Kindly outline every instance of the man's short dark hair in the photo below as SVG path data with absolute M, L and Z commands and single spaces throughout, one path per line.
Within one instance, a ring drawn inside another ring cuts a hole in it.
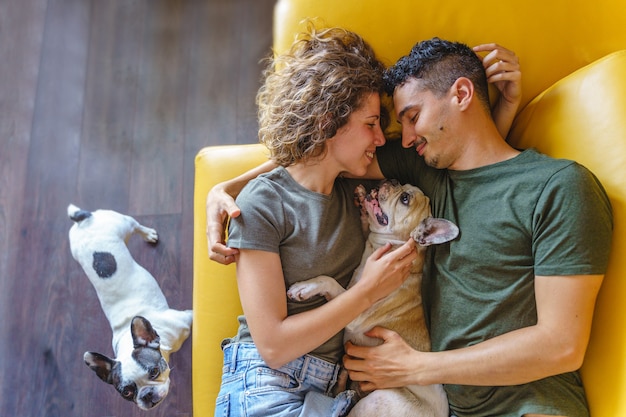
M 477 96 L 486 109 L 490 110 L 488 87 L 485 71 L 481 60 L 470 47 L 462 43 L 448 41 L 437 38 L 419 42 L 413 47 L 409 54 L 401 58 L 392 66 L 386 70 L 383 77 L 385 90 L 389 95 L 393 94 L 394 90 L 412 78 L 421 80 L 425 88 L 440 97 L 447 93 L 450 88 L 458 78 L 465 77 L 471 80 L 474 85 Z

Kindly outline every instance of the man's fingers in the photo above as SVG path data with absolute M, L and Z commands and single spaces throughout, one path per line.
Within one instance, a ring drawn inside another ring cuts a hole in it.
M 225 224 L 221 224 L 216 222 L 212 222 L 207 225 L 207 229 L 206 233 L 207 235 L 209 258 L 214 261 L 222 264 L 227 265 L 235 261 L 235 256 L 239 250 L 226 246 L 225 241 Z
M 239 252 L 235 249 L 232 249 L 226 246 L 219 244 L 215 246 L 214 250 L 209 251 L 209 258 L 213 261 L 220 263 L 223 265 L 229 265 L 236 261 L 235 255 Z M 229 253 L 229 251 L 234 251 L 234 253 Z
M 377 326 L 365 333 L 366 336 L 383 340 L 383 343 L 398 334 L 392 330 L 387 329 L 383 327 Z
M 230 218 L 235 218 L 239 216 L 241 212 L 238 206 L 233 202 L 229 203 L 228 202 L 226 210 Z

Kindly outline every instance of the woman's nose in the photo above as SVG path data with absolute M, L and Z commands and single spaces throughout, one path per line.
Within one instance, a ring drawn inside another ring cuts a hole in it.
M 379 126 L 376 132 L 374 143 L 377 146 L 381 146 L 385 144 L 386 143 L 386 139 L 382 130 Z

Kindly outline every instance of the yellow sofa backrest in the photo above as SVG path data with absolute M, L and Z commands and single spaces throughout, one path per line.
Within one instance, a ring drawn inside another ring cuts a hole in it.
M 279 0 L 275 7 L 274 48 L 277 53 L 287 49 L 297 33 L 304 29 L 304 18 L 319 18 L 318 22 L 330 26 L 342 26 L 360 33 L 371 43 L 381 58 L 388 63 L 407 53 L 416 41 L 435 36 L 475 44 L 495 41 L 515 51 L 521 59 L 523 78 L 523 109 L 518 116 L 510 135 L 510 141 L 522 147 L 535 147 L 546 154 L 577 160 L 592 170 L 606 187 L 614 209 L 615 223 L 612 254 L 607 275 L 599 296 L 591 341 L 583 368 L 583 377 L 593 417 L 626 416 L 626 309 L 621 299 L 626 299 L 626 259 L 621 257 L 626 245 L 626 53 L 626 47 L 626 0 L 601 0 L 597 2 L 573 0 L 529 0 L 517 3 L 491 0 L 428 0 L 343 0 Z M 267 154 L 261 145 L 207 147 L 198 153 L 196 160 L 194 215 L 194 268 L 193 387 L 194 415 L 200 417 L 212 416 L 215 398 L 219 389 L 222 363 L 220 340 L 236 332 L 236 317 L 241 311 L 237 291 L 234 266 L 223 266 L 209 261 L 205 233 L 205 201 L 208 190 L 216 183 L 233 177 L 266 160 Z
M 486 0 L 278 0 L 275 7 L 274 24 L 274 50 L 279 53 L 288 50 L 296 35 L 304 29 L 303 19 L 315 18 L 327 26 L 340 26 L 357 32 L 369 42 L 383 62 L 391 65 L 400 57 L 407 54 L 417 41 L 437 36 L 443 39 L 461 41 L 471 46 L 489 42 L 496 42 L 516 52 L 522 65 L 523 79 L 523 105 L 557 81 L 578 69 L 612 52 L 626 48 L 626 0 L 528 0 L 520 1 Z

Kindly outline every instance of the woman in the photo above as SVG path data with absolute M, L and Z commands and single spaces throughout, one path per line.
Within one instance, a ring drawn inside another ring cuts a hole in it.
M 412 261 L 416 258 L 415 243 L 410 241 L 391 253 L 389 244 L 368 258 L 362 281 L 328 303 L 321 296 L 305 302 L 287 300 L 286 290 L 290 284 L 320 275 L 332 276 L 345 288 L 359 262 L 364 247 L 358 210 L 353 203 L 354 182 L 341 178 L 341 174 L 363 176 L 372 162 L 377 147 L 385 143 L 381 125 L 380 97 L 383 66 L 376 58 L 370 46 L 356 34 L 337 28 L 318 31 L 311 27 L 294 44 L 289 52 L 272 60 L 264 73 L 264 83 L 258 94 L 260 139 L 270 150 L 272 160 L 279 167 L 251 181 L 236 198 L 242 214 L 231 222 L 228 246 L 239 249 L 236 258 L 238 287 L 244 313 L 236 337 L 224 341 L 224 370 L 221 389 L 216 406 L 216 415 L 245 416 L 342 416 L 349 410 L 351 393 L 345 392 L 333 398 L 328 395 L 336 380 L 339 360 L 343 352 L 342 329 L 359 314 L 398 287 L 407 278 Z

